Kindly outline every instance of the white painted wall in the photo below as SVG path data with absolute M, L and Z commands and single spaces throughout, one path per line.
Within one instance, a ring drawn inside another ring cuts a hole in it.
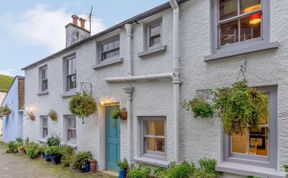
M 6 95 L 6 93 L 4 92 L 0 92 L 0 106 L 2 102 Z M 3 132 L 3 121 L 4 120 L 0 119 L 0 136 L 2 136 Z
M 211 41 L 210 0 L 195 0 L 181 4 L 180 19 L 180 66 L 183 83 L 180 89 L 181 101 L 194 97 L 197 90 L 227 86 L 233 83 L 237 78 L 240 64 L 246 56 L 248 68 L 246 76 L 251 86 L 278 85 L 278 141 L 279 147 L 278 158 L 278 168 L 283 169 L 283 165 L 288 162 L 288 144 L 287 139 L 288 131 L 287 127 L 288 123 L 287 117 L 288 99 L 287 85 L 288 81 L 287 74 L 288 35 L 287 31 L 288 21 L 286 20 L 288 8 L 288 1 L 284 0 L 271 1 L 271 25 L 270 30 L 271 42 L 278 41 L 281 45 L 279 49 L 260 52 L 232 57 L 211 62 L 204 63 L 204 56 L 210 55 Z M 132 85 L 135 89 L 133 96 L 133 151 L 134 157 L 138 156 L 139 135 L 137 127 L 137 116 L 167 116 L 167 161 L 173 160 L 173 117 L 172 84 L 170 80 L 158 80 L 150 82 L 140 82 L 111 84 L 104 80 L 108 77 L 127 76 L 126 43 L 126 33 L 123 29 L 120 33 L 121 49 L 121 56 L 124 60 L 122 64 L 117 64 L 95 70 L 91 67 L 96 64 L 96 41 L 91 42 L 42 64 L 48 64 L 49 95 L 39 96 L 37 87 L 39 66 L 29 69 L 25 72 L 26 78 L 26 107 L 33 106 L 35 109 L 36 121 L 24 120 L 24 138 L 29 137 L 33 140 L 39 139 L 40 133 L 39 116 L 47 114 L 50 109 L 56 110 L 59 116 L 59 120 L 55 122 L 49 120 L 49 135 L 56 134 L 63 138 L 63 115 L 69 114 L 68 107 L 69 98 L 62 99 L 63 89 L 63 57 L 76 51 L 77 71 L 77 82 L 89 82 L 93 84 L 93 95 L 98 104 L 101 99 L 107 97 L 112 98 L 119 102 L 121 106 L 125 106 L 127 97 L 122 88 Z M 172 10 L 170 9 L 142 21 L 134 27 L 133 48 L 133 67 L 134 75 L 155 74 L 172 72 Z M 180 158 L 195 161 L 204 157 L 212 158 L 221 161 L 221 131 L 219 119 L 203 120 L 194 119 L 191 113 L 181 109 L 180 116 Z M 78 119 L 77 126 L 77 144 L 79 150 L 92 150 L 94 157 L 98 160 L 100 168 L 104 170 L 105 162 L 105 130 L 104 107 L 99 105 L 97 111 L 84 125 Z M 138 58 L 137 53 L 143 51 L 143 23 L 161 16 L 163 20 L 163 39 L 167 49 L 166 53 L 144 58 Z M 125 158 L 127 154 L 126 131 L 126 121 L 121 121 L 121 158 Z

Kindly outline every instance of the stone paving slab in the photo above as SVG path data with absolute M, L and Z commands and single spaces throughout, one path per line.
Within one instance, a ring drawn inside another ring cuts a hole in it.
M 56 166 L 46 162 L 42 159 L 32 160 L 25 155 L 19 154 L 8 154 L 3 146 L 4 145 L 0 145 L 0 178 L 113 178 L 99 173 L 94 175 L 92 174 L 85 174 L 79 173 L 75 171 L 70 170 L 59 165 Z

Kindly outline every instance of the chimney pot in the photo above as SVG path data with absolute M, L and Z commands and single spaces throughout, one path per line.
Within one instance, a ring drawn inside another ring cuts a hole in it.
M 77 26 L 78 26 L 78 21 L 79 17 L 76 15 L 72 15 L 72 23 Z
M 80 23 L 80 27 L 83 29 L 85 29 L 85 24 L 86 20 L 83 18 L 81 18 L 79 19 Z

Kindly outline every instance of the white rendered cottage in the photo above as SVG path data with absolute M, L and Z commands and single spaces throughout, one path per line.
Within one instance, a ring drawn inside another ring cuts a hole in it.
M 165 167 L 171 161 L 191 160 L 195 161 L 205 157 L 218 160 L 217 170 L 224 172 L 223 177 L 244 177 L 250 175 L 261 177 L 285 177 L 283 166 L 288 162 L 288 146 L 287 137 L 288 115 L 287 111 L 288 105 L 288 30 L 288 0 L 172 0 L 166 3 L 129 19 L 93 36 L 85 28 L 83 18 L 79 28 L 77 16 L 73 16 L 73 24 L 66 25 L 67 33 L 66 48 L 24 68 L 26 80 L 25 85 L 26 107 L 36 115 L 36 121 L 24 120 L 23 135 L 33 140 L 43 142 L 48 136 L 59 135 L 64 143 L 74 146 L 79 150 L 90 150 L 98 161 L 100 169 L 116 170 L 116 160 L 127 158 L 130 163 L 143 163 Z M 251 86 L 259 87 L 269 93 L 270 115 L 258 132 L 250 131 L 244 136 L 234 135 L 230 138 L 223 133 L 219 118 L 204 120 L 194 119 L 192 113 L 184 110 L 179 103 L 186 99 L 192 98 L 206 90 L 230 85 L 235 82 L 244 59 L 246 59 L 246 78 Z M 91 87 L 91 92 L 97 104 L 97 112 L 83 124 L 68 111 L 68 101 L 77 91 L 81 91 L 81 86 Z M 128 110 L 128 117 L 127 121 L 119 120 L 116 126 L 112 123 L 111 112 L 119 107 Z M 50 109 L 56 110 L 59 117 L 56 122 L 46 117 Z M 249 146 L 254 138 L 261 141 L 256 148 Z

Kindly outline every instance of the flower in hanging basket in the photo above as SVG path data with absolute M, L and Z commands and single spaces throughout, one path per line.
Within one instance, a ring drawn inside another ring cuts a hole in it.
M 218 111 L 223 124 L 224 132 L 230 135 L 234 133 L 239 134 L 243 133 L 247 127 L 254 128 L 258 128 L 259 126 L 260 118 L 267 117 L 268 113 L 268 99 L 265 93 L 254 88 L 249 88 L 246 81 L 235 82 L 231 87 L 217 89 L 215 93 L 215 98 L 214 103 L 215 107 Z
M 0 106 L 0 114 L 4 116 L 9 116 L 10 115 L 12 111 L 10 109 L 7 105 L 3 106 Z
M 71 99 L 69 103 L 69 108 L 70 112 L 76 116 L 77 116 L 82 119 L 82 123 L 84 123 L 84 119 L 91 115 L 91 114 L 95 113 L 96 109 L 96 104 L 92 96 L 88 94 L 84 93 L 82 94 L 78 94 Z
M 207 102 L 203 100 L 198 98 L 194 98 L 193 100 L 183 101 L 185 102 L 181 105 L 188 111 L 190 110 L 194 113 L 194 117 L 197 118 L 199 117 L 204 118 L 212 118 L 214 113 L 212 106 Z
M 57 112 L 51 109 L 48 114 L 49 117 L 54 121 L 56 121 L 58 117 Z
M 112 116 L 112 118 L 116 120 L 120 118 L 121 114 L 121 110 L 120 109 L 116 109 L 118 110 L 113 111 Z

